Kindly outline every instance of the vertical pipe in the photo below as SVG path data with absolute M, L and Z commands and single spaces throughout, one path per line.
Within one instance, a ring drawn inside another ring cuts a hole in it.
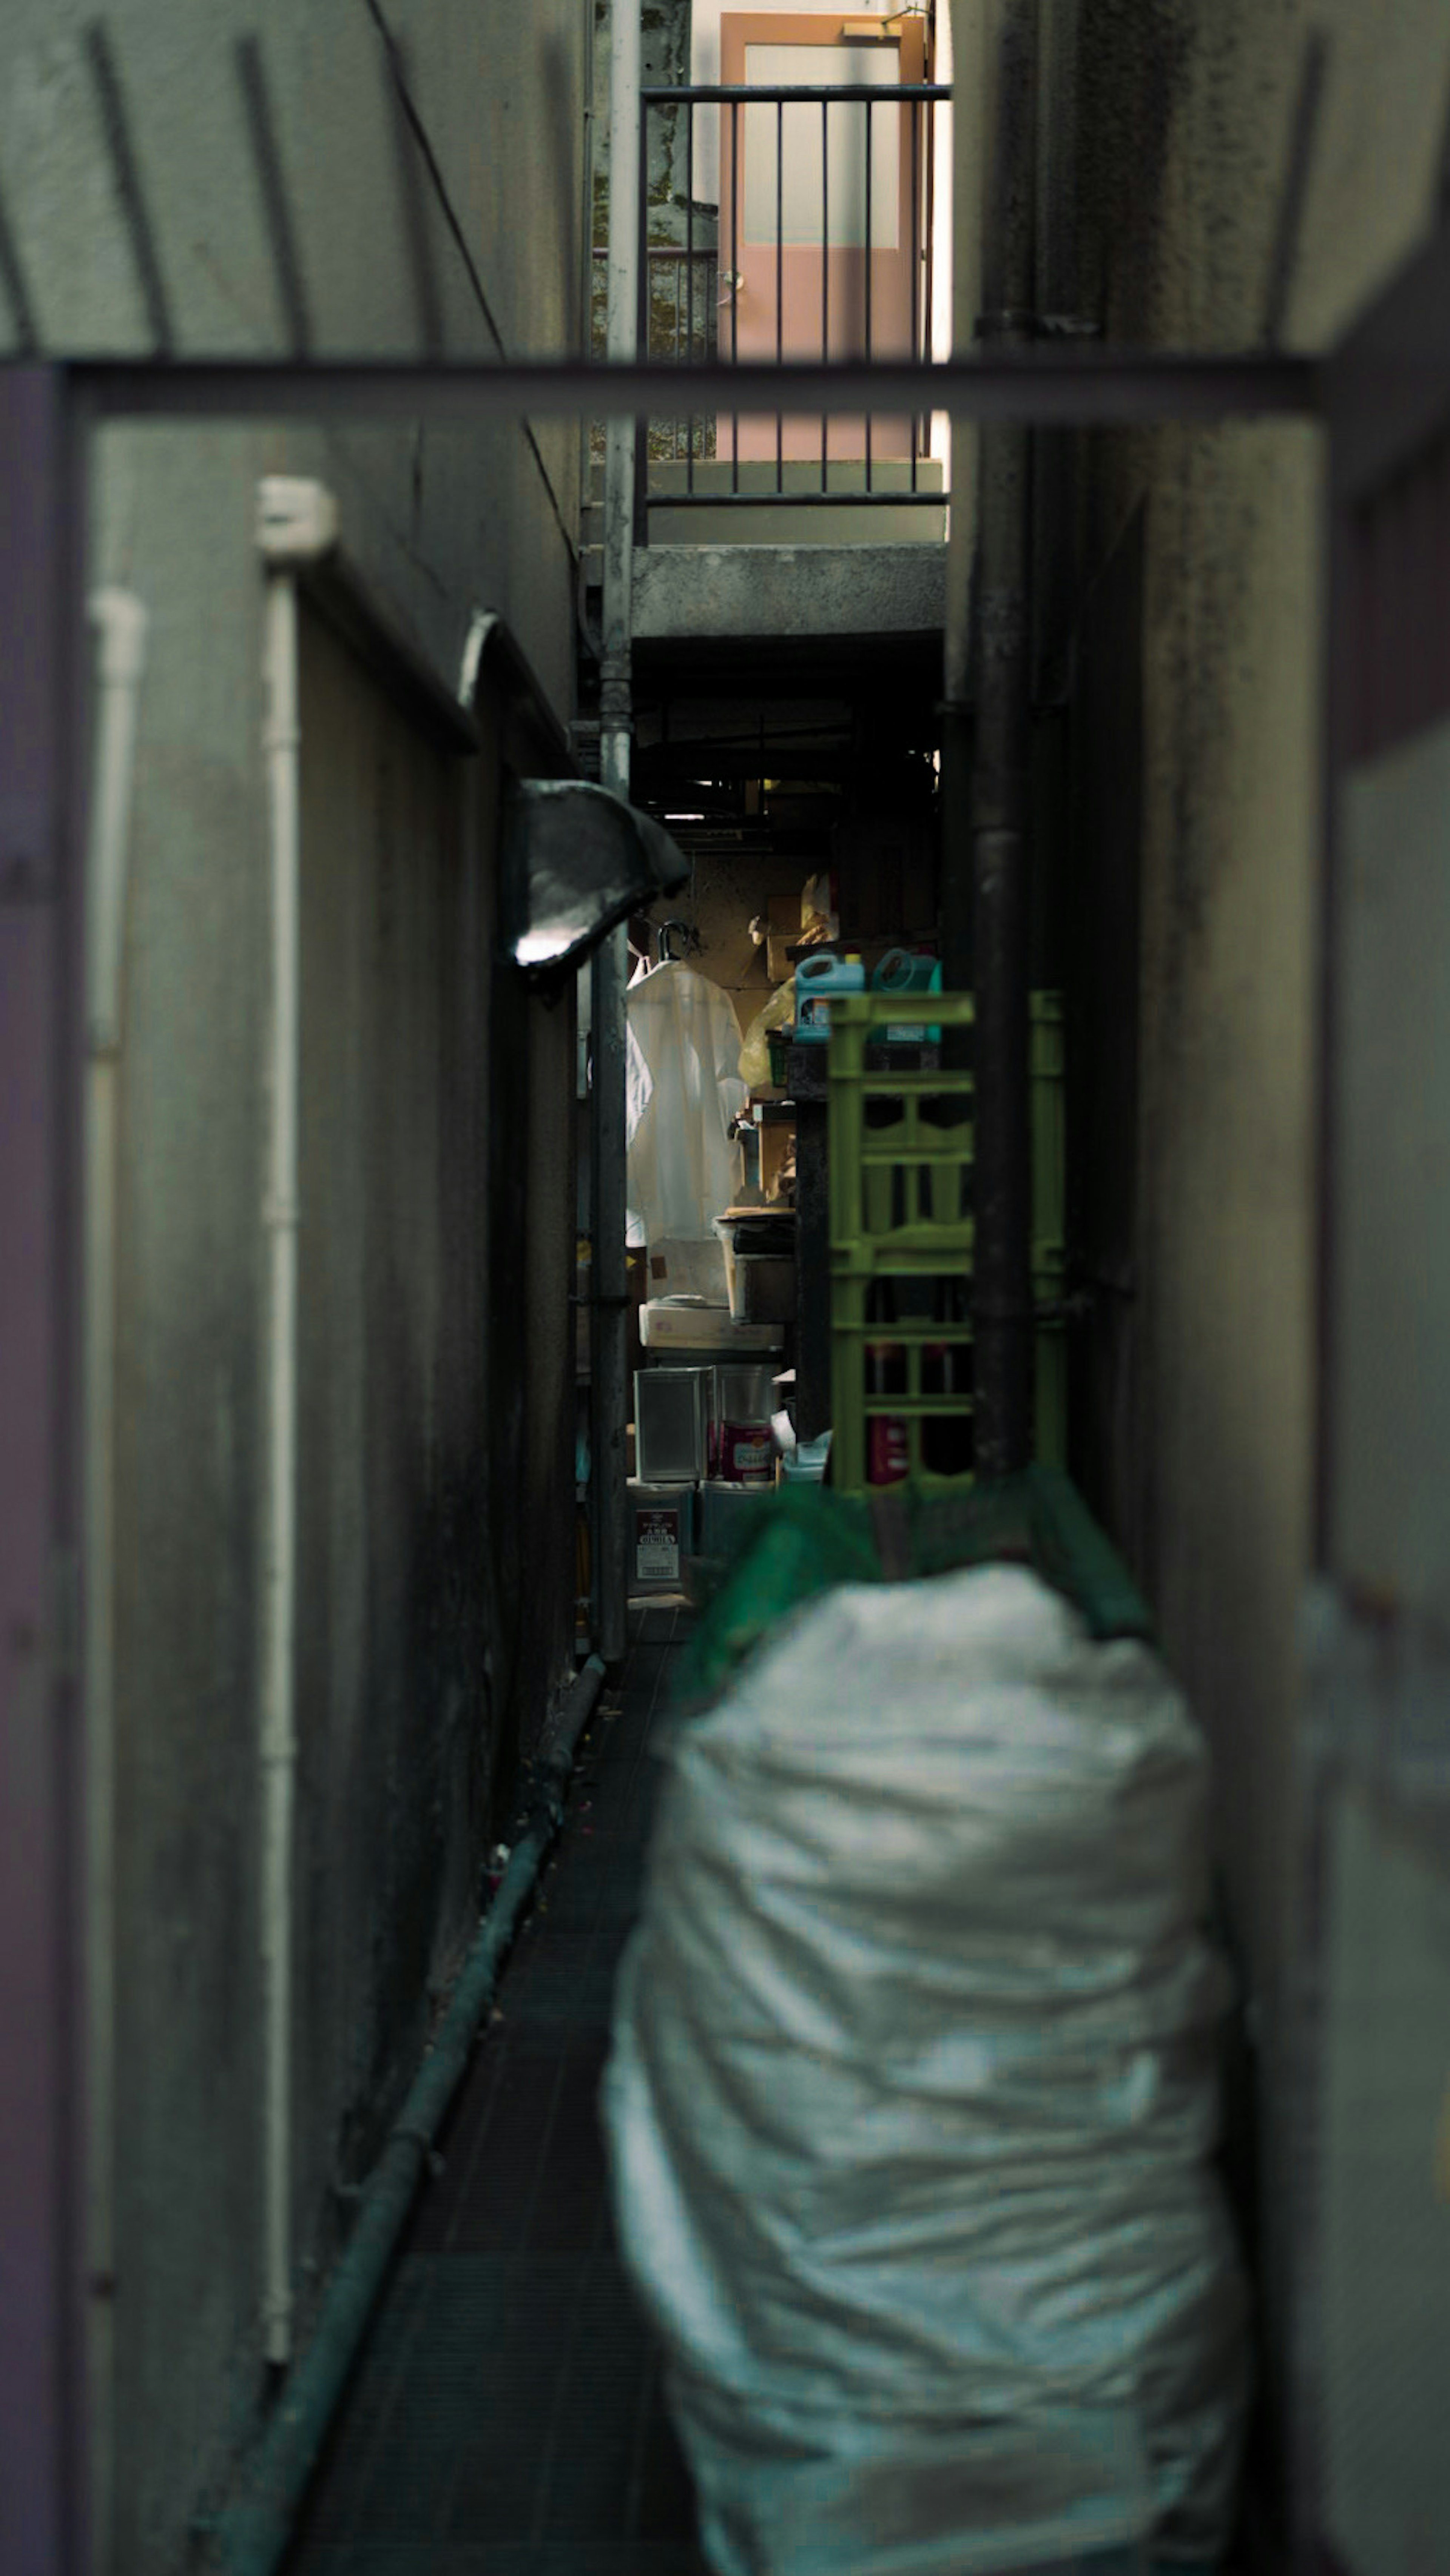
M 695 359 L 694 328 L 694 255 L 693 232 L 694 180 L 694 105 L 691 101 L 686 108 L 687 126 L 686 180 L 687 184 L 687 242 L 686 275 L 687 319 L 685 362 L 687 367 L 693 366 Z M 687 492 L 694 493 L 694 449 L 693 438 L 694 414 L 692 409 L 687 417 Z
M 625 1435 L 628 1416 L 625 1158 L 625 1003 L 628 934 L 620 928 L 596 949 L 590 970 L 594 1062 L 591 1139 L 593 1225 L 592 1425 L 598 1648 L 607 1665 L 621 1661 L 626 1643 L 627 1519 Z M 631 634 L 637 423 L 613 418 L 607 425 L 602 618 L 601 782 L 623 795 L 629 792 L 632 715 Z M 639 0 L 615 0 L 611 70 L 608 354 L 612 362 L 635 357 L 639 324 L 642 214 Z
M 265 761 L 270 833 L 270 1005 L 263 1084 L 268 1120 L 261 1215 L 265 1281 L 262 1529 L 257 1757 L 259 1774 L 259 1938 L 262 2022 L 263 2215 L 263 2324 L 265 2359 L 279 2368 L 291 2360 L 294 2326 L 292 2212 L 293 1837 L 297 1754 L 295 1714 L 298 1184 L 300 1092 L 300 871 L 299 568 L 329 551 L 338 533 L 336 503 L 323 486 L 306 478 L 274 477 L 259 485 L 258 541 L 267 567 L 263 651 Z
M 984 1477 L 1015 1471 L 1030 1458 L 1033 1340 L 1028 1049 L 1029 596 L 1030 436 L 1014 423 L 991 423 L 980 434 L 973 638 L 977 720 L 971 803 L 973 938 L 976 1011 L 974 1320 L 977 1464 Z M 997 24 L 992 133 L 984 220 L 981 337 L 989 345 L 1020 348 L 1030 340 L 1034 277 L 1038 0 L 1004 0 Z
M 125 591 L 105 590 L 93 595 L 89 613 L 99 632 L 97 721 L 91 779 L 86 865 L 88 1074 L 86 1110 L 84 1520 L 87 1616 L 84 1698 L 87 1791 L 88 2209 L 86 2264 L 92 2287 L 88 2365 L 90 2389 L 92 2562 L 98 2576 L 109 2576 L 114 2562 L 116 2209 L 115 2204 L 115 1442 L 118 1094 L 122 1032 L 122 981 L 133 766 L 148 625 L 144 606 Z
M 637 272 L 636 338 L 633 353 L 648 357 L 653 341 L 652 278 L 648 240 L 648 190 L 649 112 L 639 99 L 636 84 L 637 153 L 636 200 Z M 648 512 L 649 418 L 637 421 L 634 459 L 633 512 L 635 542 L 643 546 L 648 540 Z
M 271 838 L 271 1005 L 266 1088 L 269 1120 L 262 1219 L 266 1255 L 265 1442 L 261 1674 L 258 1749 L 261 1790 L 260 1938 L 263 2004 L 263 2119 L 264 2123 L 263 2292 L 264 2349 L 268 2362 L 281 2366 L 291 2358 L 293 2325 L 291 2197 L 292 1855 L 296 1749 L 294 1692 L 297 1399 L 296 1357 L 300 996 L 298 616 L 296 572 L 289 565 L 269 570 L 265 612 L 266 758 Z
M 975 564 L 975 470 L 978 425 L 955 413 L 947 424 L 950 471 L 941 735 L 939 900 L 944 987 L 949 991 L 973 990 L 972 920 L 970 630 Z M 978 0 L 952 0 L 950 21 L 953 87 L 949 137 L 952 155 L 950 297 L 950 346 L 954 356 L 968 355 L 975 344 L 975 320 L 980 307 L 979 219 L 986 203 L 980 164 L 986 149 L 985 29 Z M 944 1032 L 943 1061 L 962 1069 L 971 1060 L 966 1036 Z
M 1040 312 L 1082 325 L 1079 229 L 1077 221 L 1077 80 L 1079 0 L 1041 0 L 1039 160 L 1036 176 L 1037 210 L 1036 297 Z M 1069 429 L 1038 431 L 1033 443 L 1033 584 L 1034 660 L 1038 701 L 1052 703 L 1065 693 L 1077 581 L 1075 491 L 1076 433 Z
M 581 229 L 582 239 L 581 338 L 580 355 L 587 361 L 592 355 L 595 281 L 593 185 L 595 124 L 594 109 L 595 36 L 593 8 L 586 13 L 583 85 L 584 111 Z M 580 414 L 578 466 L 581 507 L 591 498 L 591 424 L 586 414 Z

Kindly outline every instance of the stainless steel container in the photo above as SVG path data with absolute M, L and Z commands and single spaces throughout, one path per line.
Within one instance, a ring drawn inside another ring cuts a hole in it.
M 725 1560 L 755 1524 L 749 1514 L 770 1500 L 771 1488 L 712 1480 L 701 1487 L 698 1502 L 699 1553 L 704 1559 Z
M 773 1387 L 774 1361 L 721 1363 L 716 1370 L 717 1386 L 715 1419 L 742 1424 L 767 1424 L 777 1407 Z
M 641 1482 L 694 1484 L 706 1474 L 712 1371 L 706 1367 L 683 1368 L 659 1367 L 635 1372 L 636 1467 Z

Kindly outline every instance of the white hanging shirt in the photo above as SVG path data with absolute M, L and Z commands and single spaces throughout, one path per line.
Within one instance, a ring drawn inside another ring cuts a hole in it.
M 630 1241 L 706 1242 L 713 1238 L 713 1219 L 733 1203 L 738 1184 L 739 1155 L 727 1131 L 750 1095 L 738 1071 L 741 1040 L 736 1014 L 726 994 L 705 976 L 680 963 L 666 963 L 638 979 L 627 989 L 626 1138 Z

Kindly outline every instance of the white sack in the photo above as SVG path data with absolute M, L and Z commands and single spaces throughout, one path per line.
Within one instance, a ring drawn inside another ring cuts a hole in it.
M 624 2257 L 667 2345 L 672 2408 L 700 2490 L 706 2554 L 724 2576 L 957 2576 L 1042 2563 L 1155 2531 L 1155 2554 L 1210 2562 L 1228 2538 L 1244 2395 L 1244 2292 L 1210 2157 L 1216 2133 L 1214 2032 L 1227 2002 L 1224 1976 L 1201 1931 L 1206 1909 L 1206 1761 L 1202 1739 L 1154 1653 L 1137 1641 L 1094 1643 L 1072 1609 L 1024 1568 L 992 1567 L 929 1582 L 841 1589 L 811 1606 L 743 1671 L 724 1702 L 672 1735 L 641 1922 L 622 1970 L 604 2105 Z

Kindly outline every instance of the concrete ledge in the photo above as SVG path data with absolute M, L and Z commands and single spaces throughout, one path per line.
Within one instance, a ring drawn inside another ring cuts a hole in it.
M 639 640 L 679 638 L 697 641 L 773 637 L 810 638 L 902 634 L 928 635 L 943 628 L 945 611 L 946 547 L 917 544 L 864 546 L 673 545 L 641 551 L 634 557 L 634 633 Z

